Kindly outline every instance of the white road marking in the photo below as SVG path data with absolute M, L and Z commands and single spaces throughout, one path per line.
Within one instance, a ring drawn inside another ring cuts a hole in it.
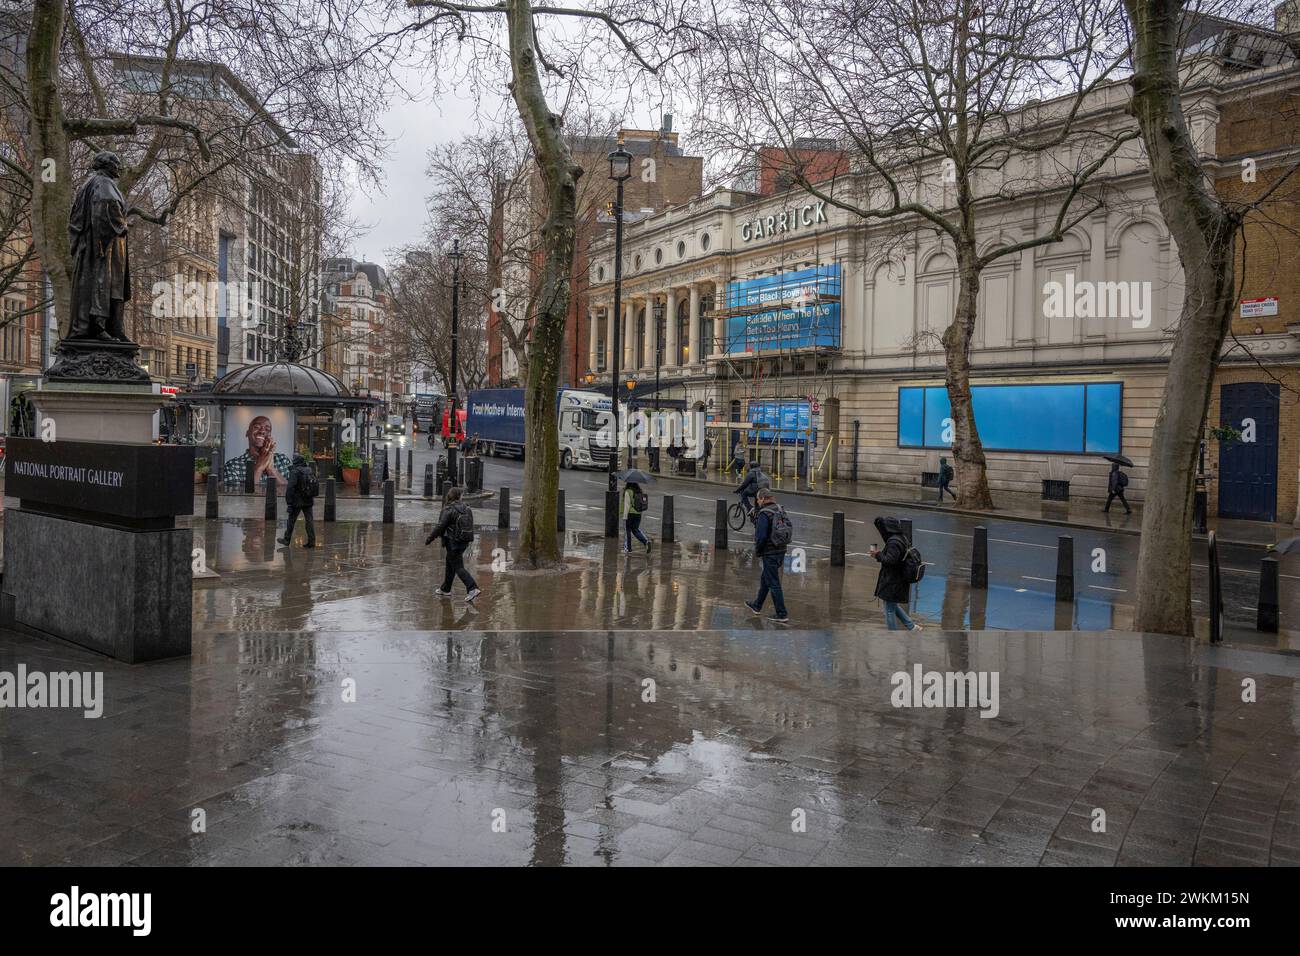
M 1055 579 L 1048 579 L 1046 578 L 1022 575 L 1022 579 L 1032 580 L 1049 583 L 1055 583 Z
M 1114 588 L 1096 585 L 1087 585 L 1091 588 L 1121 593 L 1127 593 L 1127 589 L 1119 588 Z

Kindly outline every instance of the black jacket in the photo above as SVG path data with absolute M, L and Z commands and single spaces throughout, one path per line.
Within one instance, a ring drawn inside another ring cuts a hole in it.
M 1124 487 L 1120 482 L 1120 471 L 1117 467 L 1109 473 L 1108 482 L 1108 493 L 1116 495 L 1123 493 Z
M 754 539 L 756 555 L 761 556 L 772 554 L 784 555 L 786 548 L 773 546 L 769 541 L 772 529 L 772 520 L 780 508 L 775 504 L 770 504 L 758 510 L 755 522 L 755 530 Z
M 876 528 L 885 544 L 884 548 L 876 555 L 881 567 L 874 595 L 885 601 L 897 603 L 908 602 L 910 595 L 910 586 L 904 575 L 903 566 L 908 546 L 898 519 L 891 517 L 877 517 L 874 522 Z
M 740 495 L 748 494 L 752 496 L 756 494 L 759 489 L 770 487 L 770 480 L 760 469 L 754 468 L 747 473 L 743 482 L 733 492 Z
M 443 546 L 449 550 L 464 551 L 468 546 L 469 542 L 462 542 L 454 540 L 451 532 L 459 515 L 470 509 L 461 502 L 457 501 L 451 503 L 442 510 L 437 523 L 426 540 L 426 545 L 432 543 L 436 538 L 441 538 Z
M 314 500 L 314 496 L 308 494 L 308 482 L 312 472 L 308 465 L 295 465 L 291 468 L 287 477 L 286 502 L 289 506 L 304 507 L 312 507 Z

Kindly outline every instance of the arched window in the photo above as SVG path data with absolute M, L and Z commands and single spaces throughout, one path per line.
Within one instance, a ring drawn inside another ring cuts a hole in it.
M 690 316 L 689 299 L 686 295 L 677 303 L 675 320 L 676 324 L 677 354 L 674 364 L 685 365 L 693 361 L 698 361 L 698 357 L 689 355 L 689 320 Z
M 632 369 L 644 367 L 644 357 L 646 353 L 646 314 L 644 309 L 640 309 L 637 314 L 636 325 L 636 334 L 635 345 L 632 358 Z
M 656 300 L 653 304 L 653 315 L 655 326 L 653 346 L 653 364 L 660 367 L 665 361 L 666 336 L 665 303 Z

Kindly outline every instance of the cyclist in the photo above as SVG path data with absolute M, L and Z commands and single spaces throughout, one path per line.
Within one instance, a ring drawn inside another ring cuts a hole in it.
M 739 495 L 746 514 L 752 518 L 754 500 L 759 490 L 770 488 L 770 479 L 761 471 L 757 459 L 750 462 L 748 470 L 742 483 L 732 492 Z

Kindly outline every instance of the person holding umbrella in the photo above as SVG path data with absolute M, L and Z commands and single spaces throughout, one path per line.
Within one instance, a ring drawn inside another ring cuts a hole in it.
M 643 544 L 647 553 L 651 552 L 651 543 L 640 527 L 642 516 L 648 510 L 649 502 L 648 496 L 642 488 L 642 484 L 648 484 L 652 479 L 639 469 L 630 469 L 621 476 L 625 484 L 622 498 L 621 513 L 625 521 L 625 553 L 631 553 L 633 535 Z
M 1125 496 L 1125 489 L 1129 482 L 1127 474 L 1120 470 L 1121 465 L 1132 467 L 1132 461 L 1123 456 L 1106 456 L 1111 463 L 1111 468 L 1108 478 L 1108 495 L 1106 503 L 1103 509 L 1104 513 L 1108 513 L 1112 501 L 1117 497 L 1123 505 L 1127 514 L 1131 514 L 1132 510 Z

